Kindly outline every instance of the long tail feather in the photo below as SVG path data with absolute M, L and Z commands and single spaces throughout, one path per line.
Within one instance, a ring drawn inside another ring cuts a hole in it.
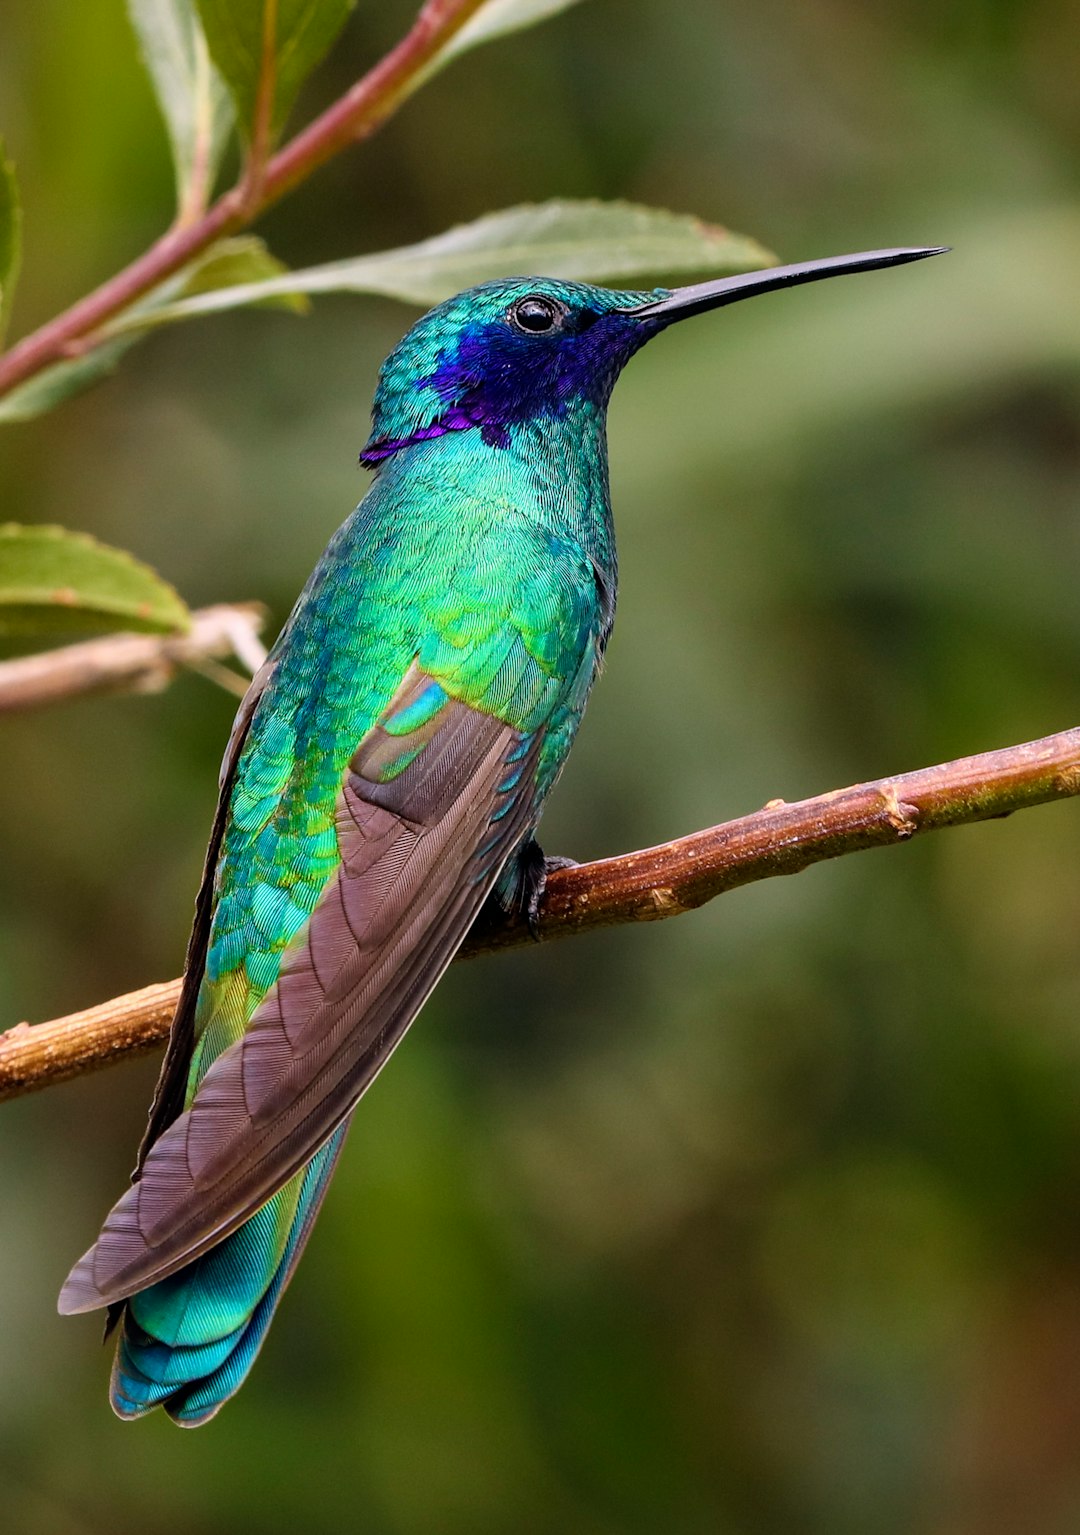
M 114 1411 L 125 1420 L 141 1417 L 158 1405 L 180 1426 L 195 1427 L 209 1419 L 241 1386 L 253 1364 L 281 1296 L 302 1253 L 320 1207 L 348 1129 L 347 1121 L 298 1175 L 231 1236 L 173 1276 L 131 1298 L 125 1308 L 113 1371 L 110 1396 Z

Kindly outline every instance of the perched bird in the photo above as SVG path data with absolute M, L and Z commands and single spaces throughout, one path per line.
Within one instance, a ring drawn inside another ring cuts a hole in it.
M 109 1307 L 109 1326 L 120 1329 L 110 1397 L 119 1416 L 134 1419 L 160 1404 L 182 1426 L 206 1422 L 244 1381 L 313 1226 L 358 1100 L 384 1065 L 489 898 L 505 913 L 534 919 L 549 865 L 533 838 L 542 807 L 572 744 L 613 623 L 617 579 L 605 437 L 606 404 L 621 367 L 647 341 L 673 322 L 774 288 L 921 259 L 935 249 L 868 252 L 646 294 L 538 278 L 488 282 L 439 305 L 417 322 L 383 364 L 363 463 L 376 471 L 369 493 L 332 539 L 239 710 L 227 750 L 178 1009 L 132 1186 L 110 1212 L 96 1244 L 74 1267 L 59 1298 L 63 1314 Z

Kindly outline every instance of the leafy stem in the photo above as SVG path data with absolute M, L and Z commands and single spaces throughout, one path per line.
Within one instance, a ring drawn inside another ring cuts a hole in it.
M 264 108 L 262 83 L 251 151 L 241 180 L 201 213 L 196 212 L 206 194 L 206 174 L 195 180 L 176 223 L 138 258 L 85 297 L 20 341 L 0 358 L 0 397 L 52 364 L 88 351 L 102 326 L 177 272 L 222 237 L 249 226 L 271 204 L 276 202 L 349 145 L 374 134 L 423 80 L 434 59 L 485 1 L 481 0 L 426 0 L 410 30 L 392 50 L 325 111 L 270 158 L 260 162 L 269 144 L 269 108 Z M 258 136 L 265 116 L 265 144 Z M 265 94 L 273 96 L 271 73 Z M 267 16 L 277 8 L 268 3 Z

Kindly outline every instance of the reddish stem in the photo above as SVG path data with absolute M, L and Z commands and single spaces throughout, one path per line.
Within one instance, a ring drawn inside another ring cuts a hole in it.
M 246 179 L 223 195 L 195 222 L 173 227 L 136 260 L 84 298 L 19 342 L 0 358 L 0 396 L 55 362 L 87 349 L 79 343 L 222 237 L 248 226 L 261 213 L 352 142 L 371 136 L 393 113 L 410 93 L 423 69 L 485 0 L 427 0 L 408 34 L 356 84 L 266 163 L 254 199 Z

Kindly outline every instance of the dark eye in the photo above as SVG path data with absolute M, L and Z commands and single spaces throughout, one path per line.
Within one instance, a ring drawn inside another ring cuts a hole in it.
M 540 334 L 550 331 L 560 324 L 565 314 L 563 307 L 554 300 L 538 295 L 531 295 L 517 301 L 510 307 L 509 316 L 512 323 L 519 329 L 530 334 Z

